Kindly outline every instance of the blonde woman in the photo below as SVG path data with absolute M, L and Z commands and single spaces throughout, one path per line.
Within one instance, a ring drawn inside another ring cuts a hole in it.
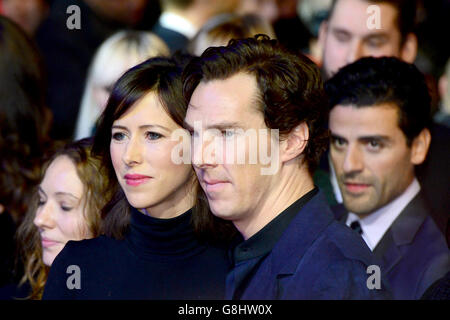
M 105 107 L 113 84 L 126 70 L 152 57 L 169 55 L 169 50 L 166 44 L 157 36 L 151 32 L 122 30 L 116 33 L 103 42 L 97 51 L 92 61 L 87 78 L 76 125 L 75 134 L 75 139 L 80 139 L 91 136 L 94 134 L 97 119 Z

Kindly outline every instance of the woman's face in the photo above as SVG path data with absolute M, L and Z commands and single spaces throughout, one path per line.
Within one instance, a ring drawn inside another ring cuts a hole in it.
M 43 261 L 45 265 L 50 266 L 55 258 L 64 247 L 68 240 L 79 240 L 91 237 L 85 218 L 84 211 L 84 186 L 77 174 L 75 165 L 69 157 L 65 156 L 58 156 L 49 166 L 39 187 L 39 203 L 35 218 L 34 223 L 39 229 L 43 252 Z
M 130 204 L 134 207 L 155 217 L 162 218 L 169 218 L 179 215 L 193 206 L 193 196 L 191 179 L 195 179 L 192 168 L 189 164 L 177 164 L 172 161 L 172 151 L 180 142 L 171 140 L 172 131 L 183 129 L 174 122 L 164 109 L 160 102 L 156 93 L 149 92 L 128 109 L 124 115 L 113 123 L 110 150 L 112 162 L 117 178 Z

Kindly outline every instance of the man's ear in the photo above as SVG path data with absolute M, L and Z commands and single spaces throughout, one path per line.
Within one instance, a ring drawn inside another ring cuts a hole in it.
M 414 165 L 418 165 L 424 162 L 430 145 L 431 140 L 431 136 L 430 131 L 426 128 L 425 128 L 418 134 L 420 135 L 416 136 L 412 142 L 411 149 L 411 161 Z
M 309 129 L 306 123 L 307 122 L 303 122 L 297 126 L 290 132 L 282 145 L 281 150 L 281 161 L 286 162 L 295 158 L 302 154 L 306 147 L 308 142 L 309 136 Z
M 417 55 L 418 45 L 418 41 L 417 36 L 413 33 L 409 33 L 406 37 L 406 38 L 401 49 L 400 56 L 400 58 L 404 61 L 409 63 L 413 63 L 415 60 Z

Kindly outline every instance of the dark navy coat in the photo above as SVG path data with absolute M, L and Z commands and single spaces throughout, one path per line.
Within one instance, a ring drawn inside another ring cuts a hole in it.
M 328 206 L 325 197 L 319 192 L 299 211 L 272 250 L 261 262 L 241 295 L 241 299 L 389 299 L 390 295 L 385 283 L 381 279 L 381 289 L 369 289 L 367 285 L 368 279 L 373 273 L 367 273 L 368 266 L 377 264 L 373 255 L 361 237 L 348 227 L 337 221 Z M 231 299 L 235 290 L 232 282 L 227 282 L 227 297 Z

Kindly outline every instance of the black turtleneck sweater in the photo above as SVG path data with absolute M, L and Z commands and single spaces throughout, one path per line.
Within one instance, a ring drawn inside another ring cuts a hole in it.
M 190 210 L 177 217 L 169 219 L 159 219 L 147 216 L 132 208 L 129 232 L 122 241 L 103 236 L 94 239 L 69 242 L 53 262 L 44 292 L 43 299 L 223 299 L 225 292 L 225 280 L 228 267 L 225 248 L 219 248 L 208 245 L 197 240 L 190 222 L 191 214 Z M 68 270 L 71 265 L 78 265 L 80 273 L 80 288 L 69 289 L 66 283 L 76 284 L 74 271 Z

